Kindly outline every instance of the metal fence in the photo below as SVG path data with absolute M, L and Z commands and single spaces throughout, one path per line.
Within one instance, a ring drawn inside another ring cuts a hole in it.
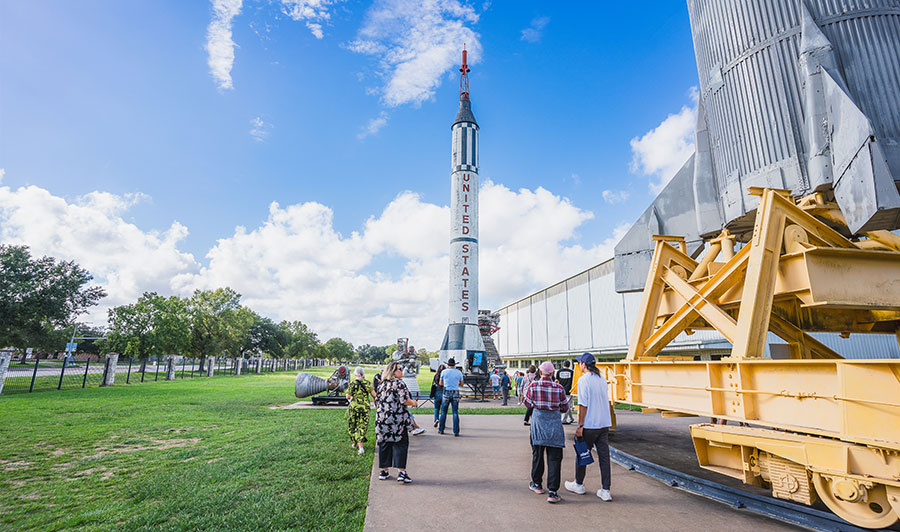
M 81 361 L 40 358 L 22 360 L 18 357 L 10 362 L 2 390 L 3 395 L 101 386 L 105 379 L 106 367 L 105 360 Z M 294 359 L 237 359 L 218 357 L 210 359 L 175 357 L 173 380 L 206 377 L 212 363 L 211 376 L 237 376 L 240 363 L 240 375 L 297 370 L 317 365 L 318 361 Z M 129 385 L 166 380 L 168 365 L 167 358 L 140 359 L 131 357 L 119 357 L 116 368 L 115 385 Z

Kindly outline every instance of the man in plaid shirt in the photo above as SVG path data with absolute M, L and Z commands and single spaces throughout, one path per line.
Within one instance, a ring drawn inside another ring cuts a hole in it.
M 552 374 L 549 376 L 542 373 L 541 378 L 534 380 L 526 389 L 524 395 L 524 402 L 526 407 L 542 410 L 550 410 L 565 413 L 569 410 L 568 400 L 564 388 L 559 384 L 552 381 Z
M 537 493 L 544 493 L 542 482 L 546 455 L 547 473 L 548 502 L 555 503 L 560 500 L 558 493 L 562 458 L 565 439 L 560 413 L 565 413 L 569 409 L 568 400 L 564 388 L 552 380 L 556 369 L 550 361 L 540 364 L 541 378 L 531 383 L 526 389 L 524 395 L 524 402 L 527 407 L 534 409 L 530 433 L 532 449 L 532 480 L 528 488 Z

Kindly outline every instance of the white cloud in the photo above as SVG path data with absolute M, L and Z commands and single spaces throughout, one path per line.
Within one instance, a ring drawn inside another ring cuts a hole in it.
M 357 136 L 360 139 L 376 134 L 387 124 L 388 118 L 387 112 L 383 111 L 377 117 L 373 118 L 363 127 L 361 131 Z
M 630 195 L 628 191 L 624 190 L 615 191 L 611 190 L 602 190 L 602 197 L 605 202 L 609 204 L 614 204 L 623 202 L 627 200 Z
M 550 21 L 550 17 L 537 17 L 531 21 L 530 27 L 521 30 L 521 40 L 527 41 L 533 43 L 539 42 L 542 38 L 543 30 Z
M 258 142 L 262 142 L 269 136 L 272 126 L 271 124 L 264 122 L 260 117 L 256 117 L 250 120 L 251 128 L 248 132 L 254 140 Z
M 694 86 L 690 91 L 690 96 L 693 101 L 693 106 L 684 105 L 678 113 L 669 115 L 659 125 L 642 136 L 631 139 L 630 143 L 633 154 L 631 166 L 632 172 L 644 174 L 650 176 L 650 188 L 653 193 L 659 193 L 683 165 L 694 151 L 694 130 L 696 123 L 697 99 L 697 90 Z
M 377 71 L 383 82 L 380 93 L 385 104 L 392 107 L 411 103 L 417 105 L 433 96 L 443 76 L 459 64 L 462 44 L 468 47 L 470 64 L 478 63 L 481 55 L 480 37 L 468 26 L 477 23 L 478 15 L 474 9 L 455 0 L 379 0 L 367 12 L 366 19 L 355 40 L 347 44 L 348 49 L 361 54 L 377 56 L 379 60 Z
M 102 301 L 102 308 L 95 307 L 87 318 L 97 323 L 105 323 L 107 307 L 132 302 L 145 291 L 152 290 L 172 293 L 178 276 L 196 272 L 199 266 L 191 255 L 178 250 L 178 245 L 188 234 L 187 228 L 176 221 L 165 231 L 144 231 L 121 217 L 136 203 L 148 198 L 141 194 L 117 195 L 105 192 L 91 192 L 70 202 L 34 185 L 17 189 L 0 186 L 0 242 L 7 244 L 28 245 L 35 256 L 49 255 L 66 260 L 74 260 L 93 274 L 95 283 L 105 287 L 109 296 Z
M 331 0 L 281 0 L 282 6 L 282 12 L 291 18 L 296 21 L 304 21 L 307 27 L 318 40 L 324 37 L 322 22 L 326 21 L 330 19 L 330 14 L 329 9 L 334 2 Z
M 244 304 L 274 319 L 298 319 L 307 323 L 324 338 L 340 336 L 355 343 L 387 343 L 399 336 L 410 336 L 416 345 L 437 350 L 447 321 L 449 207 L 424 202 L 418 194 L 409 191 L 398 194 L 381 212 L 370 217 L 359 229 L 345 236 L 334 229 L 332 209 L 315 201 L 287 206 L 271 203 L 266 221 L 254 228 L 237 227 L 231 235 L 221 239 L 207 252 L 205 266 L 178 249 L 188 230 L 176 221 L 164 232 L 146 231 L 122 218 L 141 195 L 121 196 L 97 191 L 69 202 L 33 185 L 15 190 L 0 186 L 0 242 L 30 245 L 35 254 L 74 260 L 90 271 L 110 295 L 88 318 L 96 323 L 104 323 L 107 306 L 132 302 L 146 289 L 166 294 L 189 295 L 193 289 L 230 286 L 242 294 Z M 496 308 L 611 257 L 623 227 L 616 227 L 609 238 L 594 246 L 577 244 L 577 230 L 595 215 L 542 188 L 513 190 L 486 180 L 481 189 L 481 221 L 480 294 L 482 308 Z
M 241 12 L 242 0 L 212 0 L 213 16 L 207 29 L 207 39 L 206 48 L 208 55 L 208 64 L 211 73 L 220 89 L 233 89 L 231 74 L 234 61 L 234 52 L 235 44 L 232 38 L 232 20 Z

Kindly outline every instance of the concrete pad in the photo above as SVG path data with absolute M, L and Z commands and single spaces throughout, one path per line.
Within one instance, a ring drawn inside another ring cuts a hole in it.
M 546 502 L 546 495 L 537 495 L 528 490 L 531 458 L 528 431 L 519 415 L 468 415 L 461 418 L 461 437 L 453 437 L 450 430 L 443 436 L 430 429 L 424 436 L 411 437 L 408 471 L 414 482 L 409 484 L 396 483 L 396 470 L 391 470 L 392 479 L 378 481 L 377 456 L 373 468 L 364 530 L 373 532 L 387 530 L 394 532 L 432 530 L 506 530 L 547 532 L 548 528 L 570 530 L 639 531 L 675 530 L 786 531 L 798 528 L 668 487 L 657 481 L 612 464 L 612 502 L 603 502 L 594 495 L 600 484 L 599 469 L 591 465 L 585 483 L 588 494 L 577 495 L 561 490 L 563 501 L 555 505 Z M 574 453 L 570 447 L 564 451 L 562 480 L 572 480 L 574 476 Z M 567 433 L 573 433 L 573 426 L 567 426 Z M 413 510 L 426 506 L 428 511 Z

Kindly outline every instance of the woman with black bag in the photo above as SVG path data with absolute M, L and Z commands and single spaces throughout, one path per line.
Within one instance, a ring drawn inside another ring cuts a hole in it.
M 380 480 L 390 479 L 389 470 L 392 466 L 399 470 L 397 481 L 404 483 L 413 482 L 406 472 L 406 466 L 409 443 L 409 431 L 412 426 L 412 419 L 407 407 L 417 405 L 416 400 L 412 398 L 406 384 L 402 381 L 403 372 L 402 367 L 396 362 L 390 362 L 382 375 L 382 380 L 376 391 L 376 432 L 379 456 Z
M 441 380 L 441 375 L 446 365 L 441 364 L 438 368 L 432 383 L 430 397 L 433 401 L 434 407 L 434 421 L 433 426 L 437 427 L 439 423 L 440 412 L 442 403 L 443 388 L 440 384 Z

